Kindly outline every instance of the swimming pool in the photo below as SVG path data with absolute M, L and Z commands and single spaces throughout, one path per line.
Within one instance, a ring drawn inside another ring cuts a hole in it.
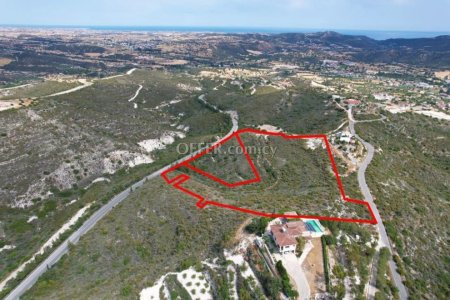
M 323 232 L 320 225 L 316 220 L 310 220 L 305 222 L 306 227 L 309 231 L 321 233 Z

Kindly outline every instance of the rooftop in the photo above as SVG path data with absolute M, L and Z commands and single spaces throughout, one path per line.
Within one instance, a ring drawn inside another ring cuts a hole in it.
M 288 222 L 284 224 L 278 224 L 269 226 L 271 231 L 275 239 L 278 246 L 282 246 L 295 245 L 296 243 L 296 237 L 301 236 L 303 232 L 307 230 L 305 225 L 303 221 L 296 221 L 292 222 Z

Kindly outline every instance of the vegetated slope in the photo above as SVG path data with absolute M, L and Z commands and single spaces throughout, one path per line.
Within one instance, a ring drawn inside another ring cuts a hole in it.
M 442 68 L 450 65 L 449 55 L 450 51 L 450 36 L 446 35 L 432 38 L 398 39 L 390 39 L 378 41 L 365 36 L 346 35 L 333 32 L 303 33 L 294 33 L 275 35 L 262 37 L 272 43 L 278 42 L 285 43 L 289 45 L 300 45 L 304 46 L 313 45 L 319 45 L 323 47 L 331 47 L 345 51 L 351 57 L 355 60 L 370 63 L 402 63 L 420 66 Z
M 80 83 L 75 81 L 69 82 L 63 82 L 53 81 L 49 80 L 49 81 L 34 83 L 30 86 L 27 86 L 11 90 L 5 91 L 0 92 L 0 99 L 4 100 L 5 99 L 15 99 L 36 97 L 45 96 L 49 95 L 76 87 L 80 85 Z
M 2 204 L 13 204 L 13 200 L 26 203 L 33 199 L 43 198 L 51 186 L 61 190 L 70 188 L 74 185 L 83 186 L 97 177 L 128 164 L 128 160 L 147 154 L 137 143 L 144 140 L 160 138 L 165 132 L 181 131 L 188 135 L 201 134 L 211 129 L 210 133 L 225 130 L 228 124 L 225 116 L 211 112 L 201 106 L 194 95 L 177 87 L 179 83 L 192 83 L 194 81 L 159 72 L 136 72 L 132 77 L 128 76 L 97 82 L 92 86 L 73 93 L 52 98 L 41 99 L 30 108 L 14 111 L 5 111 L 0 114 L 3 151 L 2 160 L 4 172 L 0 175 L 1 199 Z M 143 86 L 141 92 L 133 102 L 128 101 L 135 93 L 141 82 Z M 205 123 L 215 120 L 207 130 L 198 121 L 203 117 Z M 114 160 L 113 155 L 120 156 L 110 167 L 104 160 Z M 181 125 L 184 129 L 175 129 Z M 189 131 L 183 132 L 187 126 Z M 113 151 L 128 151 L 118 153 Z
M 223 227 L 234 224 L 228 217 L 220 219 L 217 226 L 209 223 L 199 227 L 189 225 L 187 229 L 183 228 L 182 232 L 193 229 L 195 230 L 177 238 L 169 234 L 164 235 L 164 224 L 170 224 L 161 217 L 158 222 L 149 221 L 147 217 L 142 219 L 127 205 L 136 205 L 132 202 L 148 204 L 148 214 L 163 214 L 168 221 L 167 210 L 158 207 L 167 203 L 175 203 L 175 208 L 188 215 L 188 220 L 195 220 L 196 216 L 203 218 L 205 214 L 210 217 L 209 222 L 234 213 L 211 207 L 200 211 L 189 196 L 183 194 L 164 183 L 164 185 L 125 201 L 123 213 L 123 225 L 116 225 L 113 220 L 119 220 L 117 215 L 108 218 L 109 228 L 114 228 L 113 232 L 100 224 L 99 230 L 96 226 L 87 238 L 89 245 L 83 246 L 84 241 L 74 249 L 80 249 L 79 255 L 70 256 L 60 265 L 56 265 L 50 275 L 41 280 L 32 296 L 40 295 L 44 298 L 56 298 L 67 295 L 77 298 L 79 291 L 87 291 L 80 298 L 85 298 L 91 295 L 95 298 L 124 292 L 126 295 L 131 290 L 134 296 L 141 288 L 152 285 L 154 280 L 168 271 L 163 268 L 168 264 L 165 259 L 173 258 L 169 255 L 173 241 L 180 240 L 176 243 L 188 243 L 175 254 L 175 263 L 190 257 L 197 246 L 190 242 L 209 243 L 198 231 L 208 230 L 208 226 L 221 236 Z M 245 124 L 252 122 L 263 124 L 267 123 L 283 127 L 290 132 L 301 133 L 310 133 L 325 132 L 335 128 L 341 123 L 343 114 L 332 107 L 326 95 L 307 88 L 299 87 L 300 95 L 293 93 L 293 100 L 285 101 L 286 91 L 278 91 L 270 96 L 260 92 L 249 98 L 235 87 L 226 86 L 235 103 L 222 108 L 238 110 L 243 117 L 239 120 Z M 230 128 L 227 117 L 222 114 L 212 112 L 200 104 L 193 95 L 193 102 L 183 101 L 164 109 L 176 115 L 181 112 L 188 111 L 180 123 L 191 126 L 192 142 L 197 135 L 203 141 Z M 131 118 L 131 126 L 124 128 L 132 134 L 117 133 L 120 138 L 138 141 L 133 133 L 136 125 L 146 131 L 150 127 L 134 124 Z M 143 252 L 147 260 L 135 260 L 142 273 L 136 269 L 127 269 L 130 260 L 126 256 L 135 257 L 137 252 Z M 110 238 L 116 230 L 125 239 L 133 239 L 123 246 L 119 241 L 115 255 L 105 255 L 109 248 L 116 249 L 116 242 L 123 238 Z M 215 98 L 207 96 L 207 100 L 222 105 L 229 98 L 220 89 Z M 168 162 L 174 161 L 176 157 L 168 155 L 166 151 L 160 151 L 157 156 Z M 148 93 L 148 100 L 154 92 L 159 95 L 158 86 L 147 91 L 143 88 L 142 93 Z M 136 227 L 139 233 L 133 233 L 133 228 L 128 222 L 138 222 Z M 184 218 L 175 214 L 175 220 L 169 223 L 178 222 Z M 120 118 L 120 114 L 107 107 L 115 117 Z M 90 105 L 88 100 L 83 100 L 84 105 Z M 140 242 L 145 244 L 136 251 Z M 238 218 L 244 218 L 244 214 L 237 214 Z M 142 279 L 150 272 L 147 281 Z M 159 239 L 152 239 L 152 235 L 157 235 Z M 142 99 L 137 98 L 140 108 Z M 167 196 L 163 199 L 159 198 L 161 194 Z M 89 277 L 90 272 L 97 276 Z M 107 120 L 100 119 L 105 125 Z M 117 187 L 117 191 L 126 184 Z M 80 264 L 80 259 L 87 262 Z M 202 253 L 204 258 L 208 253 Z M 283 114 L 289 115 L 284 119 Z M 134 82 L 134 89 L 138 82 Z M 101 200 L 108 200 L 105 196 Z M 116 268 L 124 269 L 120 272 Z M 146 235 L 141 232 L 150 232 Z M 292 91 L 297 91 L 296 86 Z M 100 236 L 105 241 L 99 240 Z M 129 283 L 126 278 L 131 278 Z M 176 264 L 170 266 L 176 268 Z M 210 211 L 215 213 L 210 215 Z
M 34 51 L 24 50 L 19 54 L 17 55 L 17 59 L 5 66 L 4 69 L 10 71 L 39 72 L 61 73 L 68 74 L 87 74 L 99 69 L 104 71 L 108 68 L 104 62 L 92 62 L 80 59 L 72 59 L 69 57 L 62 55 L 37 53 Z
M 23 299 L 33 299 L 65 298 L 74 299 L 106 299 L 125 297 L 135 298 L 142 289 L 153 285 L 158 278 L 168 272 L 184 268 L 206 258 L 219 256 L 223 245 L 244 219 L 244 215 L 215 208 L 199 210 L 187 196 L 173 189 L 159 178 L 149 182 L 139 189 L 101 221 L 55 266 L 45 274 Z
M 55 98 L 42 99 L 30 108 L 0 112 L 1 173 L 0 178 L 0 248 L 9 244 L 16 248 L 0 252 L 0 279 L 4 278 L 39 249 L 45 241 L 76 213 L 83 206 L 94 201 L 98 205 L 154 169 L 153 165 L 161 167 L 181 157 L 176 151 L 176 144 L 181 141 L 188 143 L 209 141 L 229 130 L 231 126 L 228 116 L 209 110 L 197 101 L 197 96 L 178 87 L 178 83 L 195 84 L 189 77 L 171 73 L 136 71 L 131 78 L 121 77 L 99 82 L 83 90 Z M 166 131 L 180 131 L 179 124 L 189 128 L 184 139 L 178 139 L 163 152 L 154 151 L 150 154 L 155 163 L 131 168 L 125 157 L 114 158 L 110 153 L 115 151 L 134 152 L 140 155 L 149 155 L 137 145 L 138 141 L 160 137 Z M 10 208 L 14 200 L 37 185 L 43 189 L 33 197 L 32 206 L 25 208 Z M 142 93 L 134 101 L 139 104 L 137 109 L 128 101 L 138 88 L 138 83 L 143 85 Z M 111 183 L 98 183 L 85 192 L 84 188 L 99 176 L 109 179 Z M 109 163 L 111 157 L 116 175 L 105 174 L 105 161 Z M 155 110 L 160 103 L 168 103 L 176 97 L 181 101 Z M 37 219 L 27 222 L 34 215 Z
M 325 32 L 307 33 L 285 33 L 268 35 L 255 34 L 231 35 L 237 40 L 232 43 L 218 43 L 214 48 L 214 54 L 216 59 L 238 58 L 243 55 L 247 54 L 245 49 L 250 49 L 254 51 L 260 51 L 264 54 L 276 55 L 283 51 L 283 60 L 287 57 L 295 57 L 296 52 L 306 52 L 314 48 L 315 55 L 331 58 L 330 53 L 325 53 L 324 49 L 331 49 L 343 53 L 349 58 L 358 61 L 373 63 L 404 63 L 414 65 L 431 67 L 441 67 L 448 66 L 450 62 L 448 56 L 450 49 L 450 38 L 448 35 L 429 38 L 395 39 L 377 40 L 361 35 L 348 35 L 330 31 Z M 308 59 L 314 59 L 314 56 L 308 56 Z M 268 55 L 267 58 L 273 58 L 273 56 Z
M 436 298 L 441 299 L 448 299 L 450 294 L 449 281 L 448 217 L 450 212 L 449 202 L 450 196 L 450 138 L 450 127 L 448 122 L 411 114 L 388 115 L 389 122 L 358 123 L 356 129 L 362 137 L 379 149 L 368 169 L 367 176 L 368 185 L 376 198 L 376 203 L 379 209 L 388 233 L 400 258 L 396 260 L 401 262 L 400 272 L 406 277 L 406 285 L 412 299 Z
M 325 216 L 358 219 L 371 219 L 367 207 L 347 202 L 342 199 L 327 150 L 320 146 L 316 149 L 308 149 L 307 142 L 302 139 L 287 140 L 281 137 L 270 137 L 248 133 L 242 133 L 240 135 L 260 177 L 261 181 L 230 188 L 216 182 L 192 170 L 182 167 L 178 170 L 184 171 L 192 178 L 181 186 L 187 188 L 209 200 L 220 202 L 265 213 L 282 213 L 288 211 L 296 211 L 301 215 Z M 230 152 L 224 163 L 218 166 L 212 161 L 208 166 L 211 173 L 226 174 L 219 179 L 229 179 L 232 174 L 238 176 L 236 169 L 237 158 L 241 156 Z M 221 148 L 227 149 L 227 142 Z M 251 179 L 256 177 L 252 176 L 244 179 Z
M 328 95 L 316 89 L 312 88 L 307 84 L 294 78 L 288 78 L 293 82 L 293 86 L 289 87 L 285 90 L 276 89 L 270 86 L 265 85 L 257 86 L 255 95 L 251 95 L 245 90 L 241 90 L 234 85 L 228 83 L 216 90 L 211 89 L 216 83 L 204 79 L 202 83 L 206 88 L 208 101 L 225 110 L 230 109 L 235 110 L 239 113 L 240 127 L 251 127 L 266 124 L 280 127 L 288 133 L 301 134 L 325 133 L 336 128 L 341 123 L 345 116 L 343 112 L 336 109 Z
M 233 137 L 221 146 L 215 147 L 209 152 L 190 162 L 189 165 L 195 168 L 200 172 L 202 171 L 208 173 L 208 174 L 226 182 L 232 184 L 253 179 L 256 176 L 251 168 L 251 162 L 248 161 L 244 153 L 244 150 L 239 143 L 236 137 Z

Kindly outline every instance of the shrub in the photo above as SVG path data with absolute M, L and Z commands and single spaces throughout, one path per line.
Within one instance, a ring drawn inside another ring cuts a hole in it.
M 271 219 L 265 218 L 254 218 L 249 225 L 246 226 L 245 229 L 247 232 L 257 234 L 255 235 L 260 235 L 264 234 L 266 228 L 270 220 Z
M 329 268 L 329 264 L 328 257 L 327 248 L 326 244 L 324 240 L 324 236 L 321 237 L 322 245 L 322 252 L 323 256 L 324 272 L 326 288 L 328 292 L 331 290 L 330 281 Z
M 276 268 L 281 278 L 282 289 L 283 291 L 288 297 L 293 298 L 297 298 L 298 296 L 298 292 L 293 289 L 291 284 L 290 281 L 288 274 L 281 261 L 276 262 Z

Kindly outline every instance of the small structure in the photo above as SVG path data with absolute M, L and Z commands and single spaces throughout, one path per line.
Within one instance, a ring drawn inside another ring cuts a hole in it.
M 386 93 L 375 93 L 374 95 L 373 93 L 373 98 L 374 96 L 375 100 L 382 101 L 390 101 L 394 99 L 394 97 Z
M 361 101 L 354 99 L 348 99 L 344 101 L 347 105 L 357 105 L 361 104 Z

